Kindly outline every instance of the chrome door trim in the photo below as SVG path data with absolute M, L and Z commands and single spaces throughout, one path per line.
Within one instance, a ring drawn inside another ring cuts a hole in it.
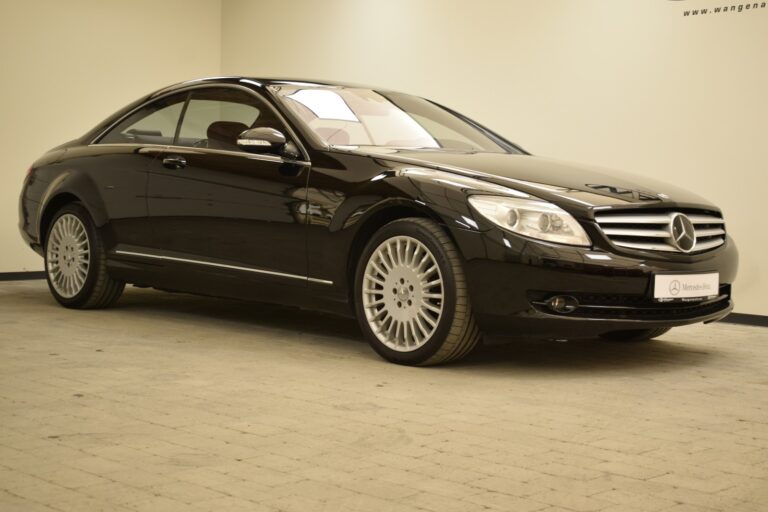
M 207 261 L 153 254 L 131 251 L 115 250 L 114 254 L 147 258 L 208 266 L 255 273 L 280 277 L 303 280 L 314 283 L 329 285 L 333 285 L 333 281 L 315 278 L 293 274 L 241 266 L 218 263 Z
M 313 283 L 328 285 L 334 285 L 333 281 L 321 279 L 317 278 L 307 277 L 307 281 Z
M 235 156 L 254 160 L 267 161 L 277 163 L 282 163 L 306 166 L 311 166 L 311 162 L 304 160 L 292 160 L 286 159 L 277 155 L 246 153 L 248 152 L 208 148 L 200 148 L 185 146 L 167 145 L 167 152 L 188 153 L 199 152 Z
M 97 143 L 89 144 L 88 147 L 111 147 L 115 146 L 120 147 L 125 147 L 129 146 L 143 148 L 149 148 L 164 149 L 168 147 L 168 144 L 163 144 L 141 143 L 143 144 L 135 143 L 121 143 L 115 142 L 113 143 Z
M 103 147 L 109 147 L 113 146 L 122 147 L 130 146 L 144 148 L 152 148 L 161 149 L 167 152 L 184 153 L 207 153 L 229 155 L 255 160 L 298 165 L 305 166 L 311 166 L 311 162 L 304 160 L 291 160 L 275 155 L 263 155 L 250 153 L 239 151 L 215 149 L 211 148 L 200 148 L 188 146 L 165 145 L 153 144 L 119 143 L 106 143 L 102 144 L 91 144 L 88 146 Z

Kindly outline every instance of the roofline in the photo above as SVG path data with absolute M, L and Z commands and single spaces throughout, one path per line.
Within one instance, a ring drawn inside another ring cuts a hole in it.
M 237 84 L 262 89 L 267 86 L 274 85 L 289 85 L 313 87 L 346 87 L 363 88 L 383 91 L 388 89 L 378 87 L 374 87 L 350 83 L 325 80 L 320 80 L 296 78 L 260 78 L 248 76 L 233 75 L 231 76 L 215 76 L 193 79 L 181 82 L 165 87 L 154 92 L 149 97 L 155 97 L 170 92 L 190 86 L 202 84 Z

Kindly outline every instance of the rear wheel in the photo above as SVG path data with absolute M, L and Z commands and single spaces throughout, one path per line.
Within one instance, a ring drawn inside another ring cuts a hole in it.
M 647 341 L 660 336 L 670 331 L 670 328 L 660 328 L 656 329 L 643 329 L 633 330 L 615 331 L 607 333 L 601 335 L 601 338 L 609 341 L 628 342 L 636 342 Z
M 80 203 L 71 203 L 66 205 L 54 215 L 45 239 L 45 268 L 49 288 L 55 299 L 65 307 L 81 309 L 91 309 L 108 307 L 118 299 L 124 288 L 124 283 L 113 279 L 108 275 L 106 267 L 106 253 L 101 239 L 86 209 Z
M 408 218 L 391 222 L 376 232 L 365 248 L 357 268 L 355 284 L 355 301 L 358 320 L 369 343 L 382 357 L 394 363 L 412 365 L 434 365 L 459 359 L 469 353 L 478 343 L 480 336 L 471 311 L 465 278 L 460 258 L 455 246 L 442 229 L 433 221 L 420 218 Z

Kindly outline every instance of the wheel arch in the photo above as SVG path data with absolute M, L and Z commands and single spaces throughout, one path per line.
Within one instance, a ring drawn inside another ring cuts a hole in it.
M 67 204 L 74 202 L 80 202 L 86 210 L 97 227 L 102 226 L 108 222 L 108 217 L 103 206 L 103 202 L 96 186 L 90 177 L 81 172 L 71 171 L 60 175 L 49 185 L 42 199 L 39 215 L 38 232 L 41 245 L 45 245 L 45 238 L 52 219 L 56 212 Z
M 348 284 L 347 293 L 350 306 L 354 308 L 355 298 L 354 287 L 357 265 L 365 247 L 373 235 L 381 228 L 387 224 L 396 220 L 412 217 L 424 218 L 432 220 L 441 226 L 446 235 L 454 241 L 452 233 L 446 228 L 444 220 L 436 213 L 424 205 L 410 201 L 392 201 L 381 205 L 360 221 L 361 225 L 357 229 L 349 247 L 345 276 Z
M 46 203 L 42 210 L 40 220 L 39 226 L 40 242 L 42 246 L 45 246 L 47 233 L 54 216 L 58 211 L 66 205 L 75 202 L 81 202 L 79 197 L 69 192 L 63 192 L 55 195 Z

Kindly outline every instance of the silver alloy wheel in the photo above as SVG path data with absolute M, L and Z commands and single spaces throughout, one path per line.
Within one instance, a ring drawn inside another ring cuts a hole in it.
M 377 338 L 390 349 L 401 352 L 411 352 L 423 346 L 433 335 L 438 325 L 443 311 L 444 291 L 442 275 L 434 255 L 421 241 L 408 236 L 395 236 L 382 242 L 370 256 L 365 269 L 362 290 L 363 306 L 368 324 Z
M 64 298 L 71 298 L 77 295 L 82 289 L 86 280 L 90 263 L 90 246 L 88 236 L 85 227 L 79 218 L 72 214 L 65 214 L 57 219 L 50 233 L 46 248 L 47 271 L 51 283 L 56 292 Z

